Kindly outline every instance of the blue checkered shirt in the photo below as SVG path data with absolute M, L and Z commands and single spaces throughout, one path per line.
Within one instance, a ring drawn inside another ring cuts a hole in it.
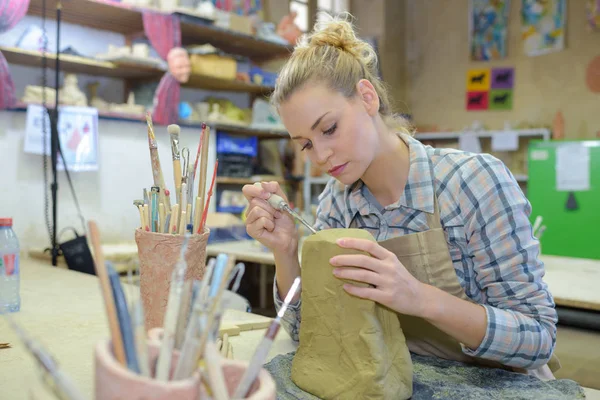
M 530 369 L 540 367 L 548 362 L 555 347 L 557 315 L 552 297 L 543 279 L 544 267 L 539 258 L 539 242 L 533 235 L 530 220 L 531 206 L 511 173 L 501 161 L 488 154 L 473 154 L 451 149 L 438 149 L 423 145 L 413 137 L 403 136 L 410 148 L 410 169 L 407 183 L 401 198 L 395 203 L 382 209 L 362 181 L 346 187 L 334 179 L 329 181 L 319 198 L 315 229 L 348 228 L 352 222 L 356 227 L 367 229 L 379 242 L 394 237 L 428 230 L 425 212 L 434 212 L 434 187 L 438 201 L 441 220 L 458 280 L 469 298 L 485 307 L 487 315 L 487 327 L 484 339 L 477 349 L 462 347 L 465 354 L 497 361 L 508 366 Z M 285 329 L 296 342 L 301 323 L 301 300 L 288 308 L 282 320 Z M 274 294 L 276 309 L 280 309 L 282 303 L 275 281 Z

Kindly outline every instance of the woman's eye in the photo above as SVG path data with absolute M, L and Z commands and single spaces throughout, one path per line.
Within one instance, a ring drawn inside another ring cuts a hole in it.
M 303 150 L 308 149 L 312 148 L 312 142 L 310 141 L 308 141 L 302 146 L 301 151 L 305 151 Z
M 337 123 L 335 123 L 332 127 L 322 133 L 326 134 L 324 135 L 330 135 L 334 133 L 337 128 Z

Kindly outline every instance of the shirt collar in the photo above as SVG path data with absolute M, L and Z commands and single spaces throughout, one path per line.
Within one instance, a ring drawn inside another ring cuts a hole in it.
M 400 199 L 396 202 L 385 207 L 386 211 L 402 207 L 407 207 L 412 209 L 430 213 L 434 213 L 434 188 L 431 161 L 424 145 L 409 135 L 402 134 L 401 137 L 409 147 L 410 161 L 410 168 L 406 186 Z M 357 213 L 364 215 L 374 212 L 376 208 L 367 201 L 363 191 L 368 189 L 360 179 L 351 185 L 347 186 L 345 199 L 347 203 L 348 208 L 353 216 Z

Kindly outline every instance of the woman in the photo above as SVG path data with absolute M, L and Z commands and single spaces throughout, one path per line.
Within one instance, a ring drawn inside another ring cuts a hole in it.
M 501 162 L 492 156 L 424 146 L 412 137 L 404 120 L 392 114 L 387 92 L 377 76 L 377 59 L 372 47 L 356 37 L 351 24 L 340 19 L 317 24 L 314 32 L 300 42 L 281 71 L 272 100 L 292 138 L 315 164 L 333 176 L 320 196 L 315 229 L 340 228 L 363 228 L 371 232 L 378 242 L 353 239 L 340 240 L 339 246 L 368 252 L 372 257 L 357 255 L 338 256 L 330 259 L 335 277 L 368 283 L 368 288 L 345 284 L 344 289 L 352 295 L 375 301 L 397 311 L 411 351 L 462 361 L 503 367 L 530 373 L 545 378 L 553 378 L 548 365 L 555 345 L 557 316 L 552 297 L 543 281 L 544 267 L 538 257 L 540 244 L 533 236 L 529 216 L 531 208 L 511 173 Z M 248 185 L 242 189 L 249 202 L 246 223 L 248 234 L 272 250 L 276 265 L 274 292 L 277 308 L 300 272 L 297 234 L 294 222 L 289 216 L 273 209 L 266 200 L 273 193 L 286 197 L 276 182 L 268 182 L 259 187 Z M 298 295 L 284 317 L 284 326 L 294 340 L 298 340 L 301 302 Z

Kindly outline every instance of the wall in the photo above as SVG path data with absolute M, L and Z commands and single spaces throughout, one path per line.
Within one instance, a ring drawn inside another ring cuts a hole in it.
M 436 125 L 441 129 L 459 130 L 477 120 L 484 122 L 489 128 L 502 128 L 506 120 L 516 123 L 523 122 L 535 125 L 550 125 L 557 111 L 562 110 L 566 123 L 566 137 L 571 138 L 593 138 L 600 129 L 600 94 L 592 94 L 585 86 L 585 69 L 592 58 L 600 54 L 600 33 L 589 33 L 585 27 L 584 1 L 568 0 L 566 36 L 566 47 L 564 51 L 536 57 L 528 57 L 523 54 L 520 36 L 520 0 L 512 0 L 508 33 L 508 58 L 502 61 L 487 63 L 469 61 L 468 30 L 468 0 L 452 0 L 452 6 L 441 7 L 439 0 L 421 0 L 410 4 L 406 17 L 407 32 L 408 92 L 408 102 L 416 123 L 422 125 Z M 513 111 L 465 111 L 465 97 L 466 73 L 469 68 L 486 66 L 515 66 L 515 80 Z
M 71 173 L 84 217 L 97 220 L 104 240 L 108 242 L 132 241 L 134 229 L 139 225 L 139 216 L 132 204 L 133 200 L 142 198 L 142 188 L 149 188 L 152 184 L 146 125 L 141 122 L 126 122 L 100 119 L 99 124 L 99 170 L 94 172 L 83 172 Z M 26 112 L 0 111 L 0 166 L 3 194 L 0 198 L 0 217 L 9 216 L 14 217 L 15 229 L 24 249 L 48 247 L 50 241 L 45 224 L 43 171 L 41 156 L 23 153 Z M 109 32 L 88 29 L 64 23 L 61 38 L 61 48 L 72 46 L 89 56 L 106 51 L 108 43 L 124 43 L 124 38 L 120 35 Z M 59 172 L 58 221 L 58 231 L 72 225 L 81 233 L 81 227 L 64 172 Z M 123 101 L 123 84 L 122 80 L 79 75 L 79 86 L 84 92 L 86 82 L 100 81 L 99 94 L 109 101 Z M 16 87 L 17 97 L 21 97 L 26 84 L 38 85 L 41 81 L 41 71 L 37 68 L 9 65 Z M 173 175 L 170 148 L 166 127 L 156 127 L 160 158 L 167 185 L 171 185 Z M 0 36 L 0 45 L 14 46 L 16 41 L 29 24 L 41 24 L 40 18 L 27 16 L 12 30 Z M 199 137 L 199 129 L 183 128 L 181 132 L 181 148 L 188 146 L 194 155 Z M 227 97 L 240 107 L 247 107 L 249 103 L 247 94 L 213 93 L 213 95 Z M 181 99 L 199 101 L 210 93 L 206 91 L 183 89 Z M 208 174 L 213 175 L 215 134 L 211 138 Z M 54 49 L 55 23 L 47 21 L 50 38 L 49 48 Z M 54 71 L 49 74 L 49 84 L 54 85 Z M 72 237 L 70 232 L 66 232 L 61 241 Z

